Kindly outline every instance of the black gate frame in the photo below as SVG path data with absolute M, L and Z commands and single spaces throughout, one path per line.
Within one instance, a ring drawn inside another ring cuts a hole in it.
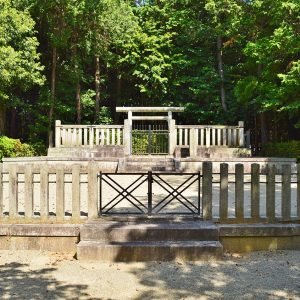
M 99 201 L 100 215 L 117 214 L 135 214 L 148 215 L 148 216 L 161 214 L 170 215 L 174 214 L 181 215 L 194 215 L 201 216 L 201 196 L 200 192 L 201 180 L 202 175 L 198 171 L 198 173 L 154 173 L 152 171 L 148 171 L 148 173 L 104 173 L 100 172 L 98 175 L 99 179 L 100 193 Z M 139 213 L 115 213 L 110 211 L 124 199 L 130 202 L 134 207 L 138 209 Z M 102 182 L 106 183 L 118 193 L 114 198 L 109 201 L 106 205 L 102 206 Z M 140 200 L 135 197 L 132 193 L 146 181 L 148 182 L 148 187 L 147 196 L 148 202 L 146 207 Z M 173 212 L 161 213 L 162 209 L 176 199 L 178 201 L 190 211 L 188 212 L 181 213 L 179 212 Z M 197 181 L 198 193 L 197 206 L 184 196 L 183 193 L 186 190 Z M 153 196 L 152 187 L 153 183 L 156 183 L 166 191 L 167 195 L 162 198 L 153 207 L 152 194 Z M 122 187 L 118 182 L 111 177 L 113 175 L 136 175 L 140 176 L 126 187 Z M 181 176 L 185 175 L 189 177 L 183 181 L 180 185 L 174 188 L 166 180 L 162 179 L 161 175 L 170 175 Z

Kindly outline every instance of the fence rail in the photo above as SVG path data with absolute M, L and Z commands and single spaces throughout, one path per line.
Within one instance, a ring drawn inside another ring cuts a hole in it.
M 62 125 L 61 121 L 57 120 L 55 130 L 55 147 L 59 148 L 60 147 L 88 146 L 92 147 L 99 145 L 123 145 L 123 135 L 124 125 Z
M 183 201 L 195 201 L 198 210 L 190 213 L 206 220 L 212 220 L 224 223 L 232 223 L 267 222 L 271 223 L 300 221 L 300 163 L 297 167 L 297 171 L 293 173 L 290 165 L 283 165 L 279 172 L 274 165 L 268 166 L 267 172 L 261 172 L 259 164 L 251 164 L 251 173 L 244 173 L 244 164 L 236 164 L 234 173 L 228 173 L 228 163 L 220 164 L 220 173 L 212 173 L 212 164 L 204 161 L 200 174 L 196 173 L 199 179 L 194 185 L 183 190 L 179 187 L 180 183 L 179 176 L 188 176 L 188 174 L 169 174 L 172 180 L 166 179 L 160 180 L 160 176 L 155 176 L 155 181 L 159 181 L 163 190 L 169 189 L 169 194 L 174 202 L 182 200 L 181 195 L 185 197 Z M 4 168 L 0 163 L 0 220 L 17 220 L 21 222 L 25 219 L 43 221 L 49 219 L 59 221 L 72 222 L 84 218 L 97 218 L 101 211 L 99 182 L 98 175 L 100 171 L 96 165 L 91 162 L 86 168 L 78 164 L 67 166 L 60 164 L 53 165 L 41 164 L 29 164 L 25 165 L 9 164 Z M 117 183 L 121 185 L 126 175 L 112 174 L 110 176 L 118 176 Z M 153 193 L 153 204 L 159 193 L 151 185 L 151 193 Z M 140 190 L 140 194 L 146 193 L 145 198 L 149 197 L 147 187 Z M 102 190 L 102 196 L 112 196 L 108 190 Z M 127 178 L 133 178 L 135 174 L 127 174 Z M 153 212 L 155 212 L 155 205 L 152 206 Z M 165 195 L 159 199 L 167 199 Z
M 206 125 L 180 125 L 176 126 L 177 130 L 177 146 L 192 146 L 192 145 L 209 147 L 214 146 L 242 147 L 245 145 L 244 138 L 244 126 L 243 122 L 239 122 L 239 126 L 220 126 L 214 125 L 210 126 Z

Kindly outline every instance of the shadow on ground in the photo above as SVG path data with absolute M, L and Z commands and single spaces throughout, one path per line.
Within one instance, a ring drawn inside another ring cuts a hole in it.
M 31 270 L 28 264 L 12 262 L 0 266 L 0 298 L 3 299 L 79 299 L 88 298 L 89 295 L 85 292 L 88 286 L 84 285 L 76 285 L 64 284 L 55 280 L 52 274 L 57 268 L 44 268 L 36 270 Z
M 141 278 L 140 283 L 144 288 L 135 299 L 271 299 L 275 300 L 292 299 L 300 299 L 300 251 L 296 252 L 292 259 L 287 260 L 285 252 L 279 253 L 262 252 L 251 255 L 247 258 L 227 258 L 223 261 L 186 263 L 180 262 L 168 263 L 164 262 L 146 263 L 143 269 L 132 269 L 131 272 Z M 258 256 L 258 260 L 254 259 Z

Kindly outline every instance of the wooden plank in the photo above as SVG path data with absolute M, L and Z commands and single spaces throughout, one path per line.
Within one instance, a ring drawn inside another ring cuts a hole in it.
M 89 127 L 89 146 L 92 147 L 93 147 L 94 143 L 94 129 L 91 125 L 91 127 Z
M 75 220 L 80 218 L 80 165 L 73 165 L 72 168 L 72 219 L 76 219 Z
M 49 216 L 49 177 L 48 166 L 44 164 L 42 166 L 41 164 L 40 175 L 40 215 L 42 219 L 47 219 Z
M 283 165 L 282 168 L 282 215 L 283 221 L 289 221 L 291 216 L 291 165 Z
M 83 145 L 83 141 L 82 136 L 83 138 L 83 133 L 82 128 L 79 128 L 77 134 L 77 144 L 78 146 L 82 146 Z
M 183 131 L 180 127 L 179 132 L 179 146 L 180 146 L 184 145 L 181 143 L 183 142 L 182 135 L 183 137 L 182 131 Z
M 110 130 L 108 127 L 106 130 L 106 145 L 111 145 L 111 140 L 110 142 L 111 137 L 110 134 Z
M 95 136 L 96 134 L 95 141 L 95 145 L 99 145 L 99 130 L 97 127 L 95 130 Z M 102 143 L 102 133 L 101 135 L 101 145 Z
M 229 147 L 232 146 L 232 129 L 228 129 L 227 133 L 228 135 L 228 145 Z
M 55 147 L 57 148 L 61 146 L 61 122 L 60 120 L 56 120 L 55 123 Z
M 221 163 L 220 166 L 220 205 L 219 207 L 220 211 L 219 213 L 220 217 L 220 221 L 223 222 L 227 220 L 228 218 L 228 164 L 224 163 Z
M 117 130 L 117 145 L 121 145 L 121 130 L 119 127 Z
M 215 146 L 216 144 L 216 140 L 215 136 L 216 132 L 215 128 L 213 128 L 211 129 L 212 135 L 212 146 Z
M 67 139 L 66 136 L 66 130 L 64 127 L 62 130 L 62 145 L 65 146 L 66 146 L 66 142 L 67 144 L 66 139 Z
M 232 131 L 232 144 L 234 147 L 238 147 L 237 138 L 237 130 L 235 129 L 233 130 Z
M 276 188 L 275 183 L 276 170 L 276 166 L 274 165 L 269 165 L 267 171 L 267 176 L 266 195 L 266 212 L 267 218 L 269 222 L 274 222 L 275 218 L 275 192 Z
M 204 146 L 204 134 L 205 130 L 206 129 L 202 128 L 200 130 L 200 146 Z
M 188 146 L 189 144 L 188 138 L 189 134 L 189 129 L 184 129 L 184 146 Z
M 25 166 L 24 179 L 24 190 L 25 196 L 24 194 L 25 200 L 25 211 L 24 211 L 26 219 L 27 218 L 32 218 L 33 216 L 33 166 L 29 164 Z
M 252 164 L 251 167 L 251 216 L 253 220 L 258 220 L 260 216 L 260 181 L 259 183 L 260 176 L 259 171 L 260 173 L 260 165 L 258 164 Z
M 236 164 L 235 167 L 235 210 L 236 220 L 241 223 L 244 219 L 244 165 L 242 164 Z
M 4 164 L 0 163 L 0 218 L 3 217 L 3 205 L 4 207 L 3 198 L 3 172 L 2 174 L 3 170 L 3 165 Z
M 84 145 L 87 146 L 88 144 L 88 128 L 84 128 Z
M 17 170 L 17 166 L 14 164 L 13 164 L 9 166 L 9 217 L 14 218 L 18 216 L 18 202 L 17 204 L 18 198 L 18 182 L 17 175 L 18 177 Z
M 105 131 L 102 127 L 101 132 L 101 138 L 100 136 L 101 143 L 99 144 L 104 145 L 105 145 Z
M 206 220 L 211 220 L 212 218 L 212 163 L 210 162 L 203 162 L 203 174 L 202 195 L 202 211 L 203 219 Z
M 222 145 L 225 146 L 227 145 L 227 129 L 225 128 L 223 129 L 222 130 Z
M 206 128 L 206 147 L 210 147 L 210 140 L 211 142 L 210 135 L 210 128 Z
M 91 219 L 96 218 L 98 215 L 98 210 L 97 206 L 98 200 L 98 192 L 97 169 L 94 163 L 89 161 L 88 166 L 88 218 Z
M 65 215 L 65 207 L 64 190 L 65 186 L 64 185 L 64 170 L 62 166 L 57 166 L 56 171 L 56 218 L 58 221 L 62 221 L 64 219 Z
M 111 129 L 112 137 L 111 144 L 114 145 L 116 144 L 116 130 L 115 129 Z
M 221 137 L 222 131 L 221 129 L 217 129 L 217 145 L 220 146 L 221 146 L 221 141 L 222 135 Z

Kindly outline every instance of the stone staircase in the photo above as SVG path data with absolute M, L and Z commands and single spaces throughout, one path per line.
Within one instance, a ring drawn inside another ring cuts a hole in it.
M 223 248 L 219 240 L 219 233 L 217 228 L 213 223 L 196 220 L 180 221 L 160 220 L 116 221 L 107 221 L 100 219 L 93 221 L 89 221 L 83 225 L 80 231 L 80 241 L 77 246 L 77 259 L 82 260 L 117 261 L 168 261 L 178 259 L 191 261 L 207 259 L 220 259 L 223 254 Z
M 132 173 L 137 172 L 146 172 L 150 171 L 157 172 L 176 172 L 174 159 L 170 157 L 160 156 L 133 156 L 131 157 L 126 157 L 122 163 L 120 169 L 119 167 L 119 171 L 124 172 Z

